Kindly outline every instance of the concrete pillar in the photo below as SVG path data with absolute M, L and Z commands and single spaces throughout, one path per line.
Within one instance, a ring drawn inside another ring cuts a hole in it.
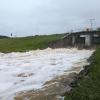
M 85 46 L 91 46 L 91 35 L 86 35 L 85 38 Z
M 75 43 L 75 36 L 72 36 L 72 45 L 76 44 Z

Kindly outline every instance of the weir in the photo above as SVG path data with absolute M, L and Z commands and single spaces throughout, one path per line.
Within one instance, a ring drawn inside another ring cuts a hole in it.
M 49 47 L 54 48 L 60 48 L 71 47 L 76 46 L 74 47 L 85 48 L 89 47 L 87 48 L 95 47 L 100 45 L 100 31 L 80 31 L 82 32 L 77 32 L 69 33 L 68 35 L 68 33 L 62 38 L 60 39 L 62 40 L 58 40 L 54 42 L 50 43 Z
M 70 41 L 68 42 L 72 43 L 72 46 L 78 45 L 82 45 L 81 44 L 87 47 L 89 47 L 93 45 L 97 45 L 100 44 L 100 31 L 82 31 L 84 32 L 79 32 L 73 33 L 69 35 L 64 38 L 65 40 L 69 40 L 70 37 Z

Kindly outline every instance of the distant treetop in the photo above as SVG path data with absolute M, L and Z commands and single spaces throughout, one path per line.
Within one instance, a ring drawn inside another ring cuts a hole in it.
M 7 36 L 0 35 L 0 39 L 5 38 L 10 38 Z

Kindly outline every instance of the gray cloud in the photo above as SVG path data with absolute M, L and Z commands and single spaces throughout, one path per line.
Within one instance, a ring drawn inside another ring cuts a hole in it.
M 8 35 L 11 33 L 12 33 L 18 36 L 32 35 L 39 34 L 48 34 L 65 32 L 75 29 L 73 30 L 82 29 L 90 26 L 89 19 L 91 18 L 95 18 L 94 25 L 95 27 L 99 27 L 100 25 L 99 21 L 100 19 L 100 0 L 61 0 L 0 0 L 0 34 L 4 35 Z

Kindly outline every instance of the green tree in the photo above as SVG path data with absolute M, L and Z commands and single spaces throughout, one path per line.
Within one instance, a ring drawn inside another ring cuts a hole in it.
M 100 31 L 100 27 L 99 28 L 98 26 L 97 31 Z

